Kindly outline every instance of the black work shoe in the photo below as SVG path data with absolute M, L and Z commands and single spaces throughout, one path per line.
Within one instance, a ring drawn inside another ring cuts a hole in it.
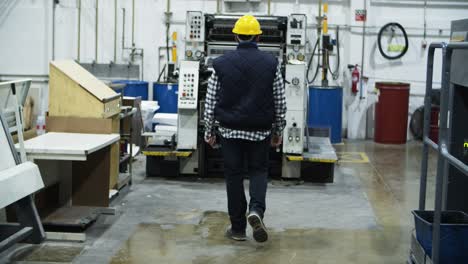
M 246 239 L 246 235 L 245 231 L 241 232 L 233 231 L 232 228 L 228 228 L 230 229 L 226 230 L 226 234 L 225 232 L 226 237 L 236 241 L 245 241 Z
M 268 239 L 268 234 L 265 226 L 259 214 L 253 211 L 247 216 L 247 220 L 253 230 L 253 236 L 255 240 L 256 241 L 261 243 L 267 241 Z

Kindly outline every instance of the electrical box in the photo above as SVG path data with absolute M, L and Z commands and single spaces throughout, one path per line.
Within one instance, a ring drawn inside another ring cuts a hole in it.
M 289 154 L 302 154 L 304 147 L 304 140 L 305 114 L 304 110 L 294 110 L 292 111 L 288 110 L 286 114 L 286 120 L 287 124 L 285 129 L 283 133 L 284 133 L 283 138 L 283 152 Z
M 286 73 L 285 77 L 286 83 L 286 87 L 285 91 L 287 110 L 299 110 L 303 111 L 306 105 L 307 94 L 306 91 L 306 64 L 287 64 L 286 67 Z
M 306 117 L 305 112 L 307 108 L 306 103 L 307 103 L 306 82 L 306 64 L 286 64 L 286 76 L 285 74 L 286 87 L 285 91 L 287 108 L 286 119 L 286 127 L 284 131 L 283 142 L 283 152 L 290 154 L 303 154 L 305 124 Z
M 187 11 L 186 22 L 185 37 L 186 43 L 185 52 L 185 56 L 186 60 L 201 60 L 204 56 L 205 27 L 205 21 L 203 13 L 200 11 Z
M 287 38 L 287 57 L 288 61 L 294 60 L 305 61 L 306 34 L 307 22 L 307 18 L 305 14 L 292 14 L 288 17 Z
M 193 150 L 197 149 L 198 135 L 198 112 L 197 108 L 198 104 L 199 70 L 199 61 L 182 61 L 180 66 L 178 100 L 178 114 L 177 137 L 177 149 L 182 150 Z
M 199 76 L 199 61 L 182 61 L 180 67 L 179 80 L 178 103 L 178 109 L 196 109 L 198 104 L 198 98 Z

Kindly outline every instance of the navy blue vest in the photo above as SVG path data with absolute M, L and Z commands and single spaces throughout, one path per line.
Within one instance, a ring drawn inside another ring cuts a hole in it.
M 230 52 L 214 60 L 213 65 L 220 83 L 219 100 L 215 108 L 215 119 L 220 122 L 221 127 L 242 130 L 253 131 L 268 130 L 272 128 L 275 114 L 273 91 L 273 85 L 276 74 L 278 62 L 274 56 L 259 50 L 256 43 L 252 42 L 241 42 L 235 51 Z

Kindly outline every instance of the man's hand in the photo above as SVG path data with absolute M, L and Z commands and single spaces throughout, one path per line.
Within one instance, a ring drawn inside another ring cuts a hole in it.
M 273 147 L 277 147 L 281 145 L 282 141 L 282 136 L 274 135 L 273 135 L 271 139 L 271 146 Z
M 211 146 L 213 149 L 216 143 L 216 136 L 212 135 L 213 136 L 210 136 L 206 138 L 205 137 L 205 142 Z

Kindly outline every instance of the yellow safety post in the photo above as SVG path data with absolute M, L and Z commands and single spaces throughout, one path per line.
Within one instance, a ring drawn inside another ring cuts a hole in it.
M 323 34 L 328 34 L 328 17 L 327 19 L 328 11 L 328 1 L 326 1 L 323 5 L 323 13 L 324 11 L 323 18 L 323 24 L 322 26 Z
M 172 37 L 173 44 L 172 47 L 172 62 L 175 63 L 177 62 L 177 32 L 173 32 Z

